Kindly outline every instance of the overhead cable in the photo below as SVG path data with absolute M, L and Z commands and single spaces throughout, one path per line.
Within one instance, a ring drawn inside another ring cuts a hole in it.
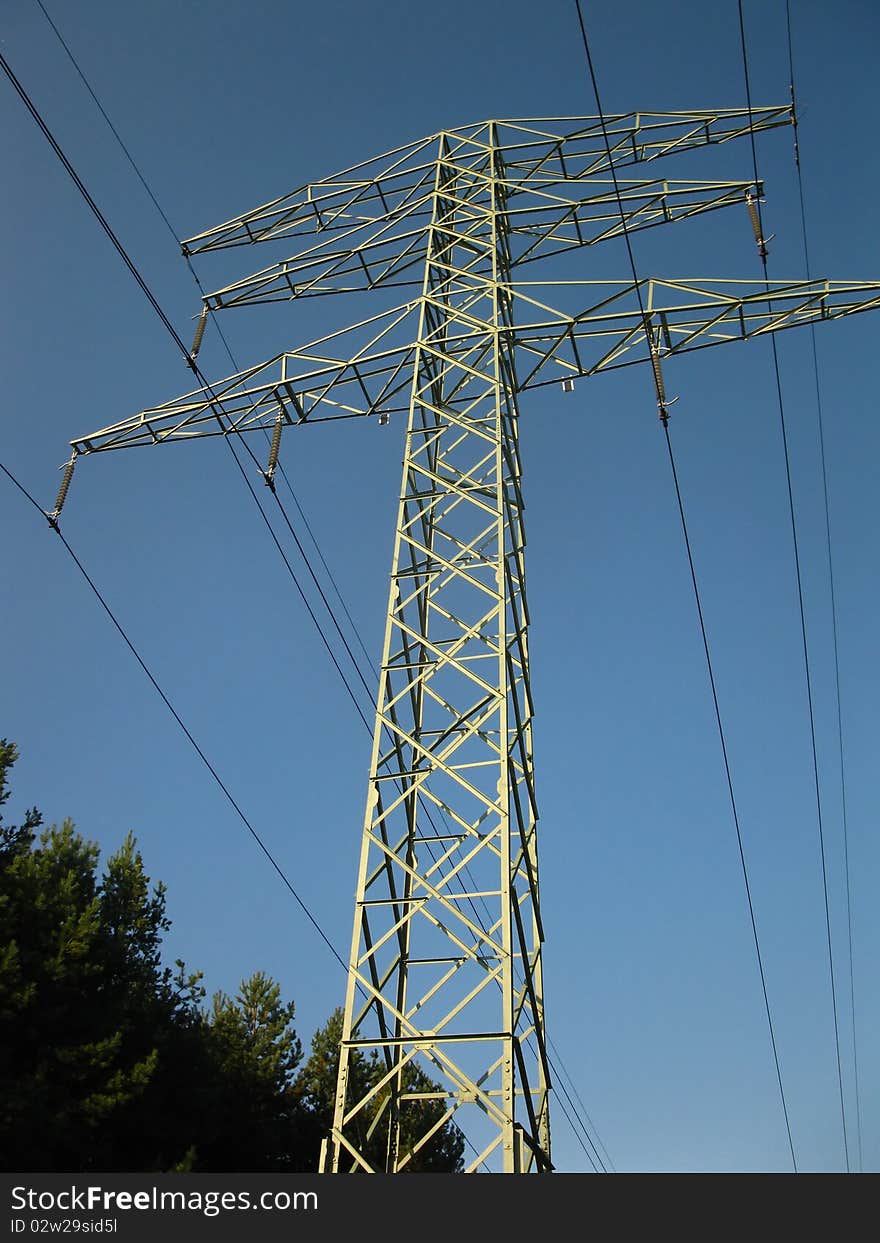
M 795 1173 L 797 1166 L 775 1032 L 769 998 L 742 836 L 733 788 L 731 771 L 716 689 L 711 655 L 688 533 L 683 503 L 668 426 L 668 414 L 664 419 L 664 409 L 661 403 L 661 416 L 694 592 L 710 683 L 744 882 L 776 1074 L 788 1143 Z M 645 309 L 617 177 L 580 0 L 575 0 L 575 4 L 590 78 L 598 112 L 628 255 L 647 340 L 651 341 L 650 327 Z
M 205 378 L 196 362 L 206 319 L 207 306 L 200 319 L 193 347 L 188 350 L 151 292 L 104 216 L 86 190 L 84 185 L 24 90 L 5 60 L 0 56 L 5 71 L 37 123 L 87 202 L 98 220 L 150 302 L 186 359 L 187 363 L 201 381 L 221 414 L 225 414 L 222 404 Z M 264 522 L 312 620 L 359 716 L 366 729 L 371 732 L 369 724 L 346 677 L 337 660 L 322 628 L 304 593 L 301 585 L 269 522 L 235 451 L 227 431 L 224 437 L 228 442 L 237 466 L 260 512 Z M 180 245 L 180 238 L 127 147 L 65 41 L 40 0 L 36 0 L 82 81 L 157 210 L 174 240 Z M 276 491 L 272 488 L 275 499 L 290 534 L 293 539 L 360 681 L 368 696 L 372 693 L 360 667 L 359 662 L 348 643 L 306 552 Z M 302 520 L 308 532 L 355 636 L 368 662 L 370 659 L 358 628 L 353 620 L 333 574 L 328 565 L 294 491 L 281 466 L 281 471 Z M 61 538 L 76 561 L 75 555 L 62 535 L 57 520 L 69 485 L 75 458 L 68 464 L 53 514 L 49 516 L 51 523 Z M 576 1107 L 562 1084 L 563 1090 L 603 1170 L 604 1166 L 584 1123 L 578 1115 Z M 252 461 L 259 468 L 259 464 L 242 433 L 235 432 Z M 440 835 L 429 809 L 419 796 L 419 801 L 435 834 Z M 204 293 L 200 280 L 191 263 L 187 257 L 188 267 L 200 291 Z M 227 352 L 234 367 L 238 367 L 227 340 L 219 331 Z M 468 899 L 478 923 L 485 932 L 486 928 L 472 900 Z M 576 1089 L 569 1073 L 563 1064 L 563 1070 L 577 1095 Z M 94 582 L 82 571 L 93 590 L 98 594 Z M 175 717 L 190 739 L 196 745 L 175 713 Z M 153 682 L 152 677 L 138 655 L 139 661 Z M 427 844 L 428 851 L 436 862 L 431 846 Z M 446 818 L 441 808 L 439 814 L 445 822 Z M 117 625 L 113 616 L 107 608 L 108 613 Z M 576 1136 L 583 1146 L 576 1130 Z M 169 702 L 168 707 L 174 712 Z M 468 867 L 466 873 L 471 874 Z
M 770 336 L 785 469 L 801 632 L 811 744 L 811 753 L 820 851 L 828 961 L 833 1018 L 838 1085 L 846 1169 L 850 1170 L 838 1011 L 835 980 L 826 856 L 811 675 L 805 616 L 805 611 L 787 432 L 776 336 L 771 332 Z M 750 79 L 743 9 L 743 0 L 738 0 L 739 25 L 743 68 L 749 117 L 749 127 L 754 175 L 758 177 L 756 137 L 753 122 Z M 760 254 L 766 290 L 770 294 L 766 247 Z M 759 202 L 756 210 L 761 218 Z M 761 219 L 761 231 L 763 237 L 763 223 Z
M 179 250 L 183 250 L 181 237 L 111 118 L 64 37 L 41 0 L 35 0 L 68 58 L 169 233 Z M 365 654 L 369 658 L 334 575 L 327 563 L 316 537 L 282 464 L 279 469 L 340 604 Z M 241 368 L 234 355 L 215 310 L 203 302 L 203 310 L 198 322 L 195 339 L 189 355 L 194 358 L 198 354 L 207 319 L 212 319 L 230 362 L 237 373 Z M 188 256 L 184 256 L 190 273 L 203 300 L 205 291 L 199 276 Z
M 848 964 L 850 988 L 850 1009 L 855 1092 L 858 1165 L 860 1172 L 863 1168 L 860 1082 L 859 1077 L 853 955 L 852 912 L 845 760 L 839 661 L 838 620 L 832 550 L 831 523 L 823 421 L 823 403 L 820 382 L 815 325 L 810 323 L 810 333 L 823 491 L 826 545 L 831 607 L 837 733 L 840 777 L 847 921 Z M 797 173 L 804 258 L 806 279 L 811 279 L 811 270 L 803 175 L 797 131 L 796 101 L 790 0 L 786 0 L 786 19 L 791 101 L 795 127 L 795 161 Z

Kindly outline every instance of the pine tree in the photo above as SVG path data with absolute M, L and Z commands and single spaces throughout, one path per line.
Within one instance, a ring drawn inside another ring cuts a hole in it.
M 146 1123 L 150 1110 L 149 1098 L 160 1090 L 160 1051 L 180 1018 L 191 1023 L 195 981 L 181 970 L 176 981 L 159 964 L 159 943 L 167 925 L 164 889 L 151 886 L 131 836 L 108 862 L 104 878 L 98 876 L 99 848 L 77 833 L 71 820 L 41 830 L 41 815 L 32 809 L 21 826 L 3 827 L 0 837 L 0 1167 L 31 1170 L 152 1169 L 176 1158 L 155 1148 L 155 1135 Z M 7 776 L 17 757 L 16 748 L 4 740 L 0 745 L 0 802 L 7 802 Z M 163 1149 L 184 1144 L 172 1127 L 161 1144 Z
M 162 965 L 162 938 L 169 928 L 164 885 L 151 883 L 131 833 L 101 871 L 98 846 L 79 835 L 71 820 L 43 829 L 41 814 L 33 807 L 18 826 L 0 824 L 0 1169 L 75 1171 L 316 1171 L 321 1141 L 332 1121 L 342 1017 L 338 1010 L 315 1035 L 307 1064 L 301 1068 L 302 1048 L 293 1026 L 294 1005 L 282 1001 L 280 985 L 260 971 L 244 981 L 235 999 L 218 992 L 206 1014 L 201 979 L 178 960 L 175 971 Z M 406 1102 L 402 1120 L 405 1139 L 442 1123 L 408 1168 L 414 1171 L 461 1169 L 464 1140 L 437 1099 Z M 387 1092 L 378 1092 L 370 1150 L 377 1169 L 384 1166 Z M 354 1055 L 350 1071 L 364 1092 L 385 1073 L 377 1058 Z M 15 745 L 0 739 L 0 809 L 7 803 L 7 777 L 18 756 Z M 431 1093 L 436 1087 L 422 1070 L 406 1065 L 405 1090 Z
M 303 1051 L 292 1024 L 295 1012 L 294 1003 L 282 1004 L 280 986 L 260 971 L 243 982 L 235 1000 L 221 992 L 214 996 L 208 1038 L 215 1096 L 208 1110 L 203 1140 L 197 1150 L 194 1168 L 208 1170 L 290 1171 L 309 1167 L 301 1125 L 302 1109 L 295 1076 Z

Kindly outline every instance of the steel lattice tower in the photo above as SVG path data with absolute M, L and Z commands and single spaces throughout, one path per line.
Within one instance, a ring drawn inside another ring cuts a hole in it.
M 406 1093 L 402 1069 L 420 1052 L 443 1078 L 449 1104 L 478 1103 L 494 1123 L 507 1169 L 525 1162 L 549 1166 L 548 1080 L 543 1014 L 540 925 L 522 512 L 514 358 L 501 329 L 511 326 L 510 254 L 504 220 L 506 193 L 494 126 L 484 136 L 439 142 L 414 367 L 357 898 L 331 1159 L 333 1168 L 361 1157 L 357 1137 L 370 1100 L 353 1100 L 347 1081 L 352 1049 L 378 1049 L 386 1057 L 390 1118 L 387 1168 L 396 1171 L 418 1152 L 419 1142 L 400 1150 L 401 1115 L 419 1106 Z M 517 1092 L 528 1119 L 527 1129 L 515 1130 Z M 429 829 L 429 810 L 444 814 L 443 832 Z M 528 1156 L 520 1149 L 519 1136 L 528 1136 Z
M 661 418 L 668 417 L 662 365 L 668 356 L 877 307 L 880 291 L 874 283 L 732 281 L 516 282 L 515 272 L 528 262 L 732 204 L 747 205 L 761 246 L 755 202 L 763 189 L 754 183 L 608 179 L 610 171 L 791 122 L 791 109 L 783 108 L 618 115 L 606 120 L 611 155 L 598 118 L 489 122 L 443 132 L 297 190 L 187 241 L 186 255 L 298 237 L 296 254 L 206 296 L 193 360 L 209 310 L 395 286 L 413 289 L 412 301 L 74 442 L 62 497 L 74 462 L 82 454 L 203 436 L 273 431 L 266 480 L 272 483 L 284 427 L 358 415 L 408 418 L 351 945 L 334 1121 L 321 1161 L 325 1170 L 416 1171 L 433 1136 L 452 1119 L 472 1140 L 467 1170 L 542 1171 L 551 1170 L 539 885 L 518 402 L 521 391 L 639 362 L 650 364 Z M 378 1083 L 358 1073 L 365 1058 L 382 1067 Z M 581 300 L 576 309 L 554 309 L 554 293 Z

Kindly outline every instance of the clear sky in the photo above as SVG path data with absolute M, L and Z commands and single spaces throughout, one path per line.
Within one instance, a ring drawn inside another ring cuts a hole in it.
M 522 400 L 549 1032 L 618 1170 L 785 1170 L 790 1163 L 695 606 L 649 372 L 639 367 L 580 384 L 573 397 L 543 389 Z M 572 2 L 321 3 L 44 1 L 178 232 L 185 237 L 298 185 L 443 127 L 497 116 L 588 115 L 595 111 Z M 205 443 L 92 457 L 78 467 L 63 528 L 185 720 L 338 948 L 348 946 L 370 743 L 222 444 Z M 803 1170 L 840 1171 L 844 1162 L 806 697 L 784 468 L 769 343 L 756 341 L 669 361 L 672 429 L 715 666 L 798 1162 Z M 48 529 L 2 479 L 3 589 L 0 604 L 0 731 L 20 744 L 11 813 L 37 801 L 49 821 L 68 816 L 109 852 L 133 829 L 152 875 L 169 885 L 170 951 L 228 992 L 256 968 L 272 973 L 295 1002 L 304 1041 L 343 998 L 344 975 L 248 837 Z M 0 458 L 50 508 L 70 439 L 188 390 L 189 371 L 11 88 L 0 82 L 3 421 Z M 838 601 L 864 1169 L 880 1169 L 877 952 L 880 932 L 876 709 L 878 664 L 876 356 L 880 315 L 858 315 L 817 331 Z M 879 12 L 870 0 L 792 0 L 794 46 L 813 275 L 878 280 L 876 127 Z M 365 421 L 304 429 L 285 438 L 284 464 L 372 656 L 379 657 L 403 432 Z M 828 579 L 809 333 L 779 337 L 811 653 L 849 1144 L 858 1165 L 841 805 Z M 7 0 L 1 48 L 184 338 L 199 304 L 189 272 L 33 0 Z M 583 5 L 606 112 L 745 105 L 736 1 Z M 635 237 L 640 275 L 760 278 L 760 265 L 744 208 Z M 369 295 L 229 312 L 224 327 L 243 366 L 370 312 Z M 804 276 L 791 130 L 758 140 L 772 278 Z M 789 84 L 783 0 L 750 0 L 745 6 L 754 104 L 786 103 Z M 744 142 L 695 153 L 668 170 L 671 177 L 750 178 L 752 155 Z M 572 279 L 629 275 L 622 244 L 571 256 Z M 579 1171 L 587 1163 L 559 1110 L 553 1124 L 558 1168 Z M 200 360 L 209 377 L 226 375 L 229 364 L 211 327 Z M 232 252 L 237 276 L 261 266 L 261 254 Z M 229 269 L 202 262 L 205 281 Z

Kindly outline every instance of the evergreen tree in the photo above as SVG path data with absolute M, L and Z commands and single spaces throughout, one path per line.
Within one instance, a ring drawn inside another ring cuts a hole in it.
M 309 1168 L 310 1161 L 300 1125 L 303 1112 L 295 1077 L 302 1055 L 302 1047 L 293 1027 L 294 1003 L 282 1004 L 280 986 L 260 971 L 242 982 L 240 992 L 234 1000 L 221 992 L 215 995 L 207 1035 L 212 1091 L 193 1168 L 200 1170 L 292 1171 Z
M 131 836 L 108 862 L 104 878 L 98 878 L 99 847 L 79 836 L 70 820 L 40 831 L 41 815 L 33 809 L 21 826 L 4 827 L 0 836 L 0 1165 L 6 1169 L 48 1170 L 115 1169 L 156 1169 L 179 1158 L 169 1148 L 186 1149 L 174 1126 L 148 1125 L 150 1114 L 158 1115 L 161 1090 L 160 1049 L 169 1043 L 175 1025 L 192 1026 L 195 982 L 180 969 L 177 979 L 160 966 L 159 945 L 167 924 L 163 887 L 152 889 Z M 7 775 L 18 754 L 5 739 L 0 745 L 0 802 L 7 801 Z
M 301 1069 L 302 1049 L 293 1026 L 294 1005 L 282 1001 L 280 986 L 260 971 L 243 982 L 235 1000 L 219 992 L 206 1014 L 200 977 L 178 962 L 174 971 L 162 965 L 162 938 L 169 928 L 164 885 L 150 883 L 134 838 L 129 834 L 99 875 L 99 847 L 81 837 L 70 820 L 45 829 L 35 807 L 18 826 L 0 824 L 0 1168 L 6 1170 L 105 1171 L 316 1171 L 321 1143 L 332 1121 L 342 1017 L 338 1010 L 315 1036 L 307 1065 Z M 408 1167 L 413 1171 L 461 1169 L 464 1138 L 451 1122 L 444 1123 Z M 443 1119 L 442 1101 L 405 1102 L 402 1119 L 405 1142 Z M 355 1054 L 350 1068 L 356 1091 L 367 1091 L 384 1074 L 378 1058 Z M 387 1093 L 379 1092 L 374 1109 L 381 1116 L 371 1138 L 371 1157 L 377 1168 L 384 1168 Z M 18 756 L 15 745 L 0 739 L 0 809 L 8 801 L 7 778 Z M 405 1090 L 430 1093 L 436 1086 L 420 1069 L 406 1066 Z

